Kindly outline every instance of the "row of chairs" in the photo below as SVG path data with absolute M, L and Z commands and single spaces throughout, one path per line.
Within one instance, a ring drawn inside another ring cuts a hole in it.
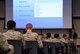
M 25 49 L 24 47 L 23 49 L 23 45 L 21 41 L 17 40 L 8 40 L 9 44 L 13 45 L 14 47 L 14 54 L 77 54 L 75 49 L 76 49 L 75 45 L 73 43 L 69 44 L 65 44 L 65 42 L 63 46 L 61 43 L 55 43 L 47 42 L 43 42 L 43 46 L 45 46 L 43 48 L 39 48 L 38 45 L 39 44 L 35 41 L 26 41 Z

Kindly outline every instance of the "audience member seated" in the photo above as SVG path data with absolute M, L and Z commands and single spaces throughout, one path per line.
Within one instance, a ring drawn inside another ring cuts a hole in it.
M 61 39 L 60 38 L 61 42 L 65 43 L 69 43 L 68 36 L 65 34 L 64 33 Z
M 23 38 L 21 37 L 22 35 L 20 32 L 16 31 L 15 30 L 16 26 L 16 22 L 12 20 L 10 20 L 7 22 L 7 26 L 8 30 L 7 31 L 3 33 L 3 37 L 4 35 L 5 39 L 10 40 L 21 40 Z M 14 49 L 11 45 L 11 54 L 13 54 L 14 50 Z
M 73 41 L 74 40 L 72 40 L 65 34 L 63 34 L 63 36 L 60 40 L 63 42 L 64 46 L 64 54 L 66 54 L 73 53 L 71 54 L 76 53 L 75 50 L 76 52 L 76 47 Z
M 47 33 L 46 36 L 46 38 L 44 38 L 43 43 L 43 48 L 44 54 L 52 54 L 52 45 L 51 41 L 52 43 L 51 33 Z
M 43 34 L 39 34 L 39 38 L 38 36 L 39 40 L 38 38 L 39 42 L 38 40 L 39 46 L 40 46 L 42 47 L 38 47 L 38 54 L 44 54 L 43 49 L 43 42 L 45 38 Z
M 75 31 L 73 34 L 73 41 L 75 45 L 77 45 L 77 41 L 78 35 Z
M 7 41 L 3 35 L 2 34 L 1 32 L 0 34 L 0 54 L 10 54 L 11 50 L 11 48 L 10 50 L 11 45 L 9 45 Z
M 62 53 L 62 47 L 61 49 L 62 46 L 59 34 L 57 32 L 56 34 L 55 32 L 54 37 L 52 41 L 54 44 L 55 51 L 54 54 L 57 54 Z
M 51 33 L 47 33 L 46 36 L 47 37 L 43 40 L 46 42 L 52 42 Z
M 53 43 L 57 43 L 55 42 L 61 43 L 60 37 L 59 34 L 55 33 L 54 36 L 54 38 L 52 40 Z
M 63 48 L 63 53 L 65 54 L 69 54 L 69 48 L 70 50 L 69 45 L 69 38 L 68 40 L 69 37 L 65 34 L 64 33 L 61 39 L 60 39 L 63 44 L 62 46 Z
M 29 22 L 26 26 L 26 32 L 27 33 L 23 34 L 24 45 L 24 49 L 26 46 L 25 44 L 27 43 L 24 42 L 29 41 L 35 41 L 39 43 L 40 43 L 40 41 L 38 37 L 38 34 L 36 32 L 32 32 L 33 25 L 30 23 Z M 37 49 L 35 48 L 34 47 L 33 51 L 35 50 L 35 52 L 29 52 L 31 54 L 37 54 Z M 36 45 L 36 47 L 37 47 L 37 46 Z

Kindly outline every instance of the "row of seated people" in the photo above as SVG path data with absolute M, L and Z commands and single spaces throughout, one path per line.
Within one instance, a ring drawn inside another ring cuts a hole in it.
M 52 43 L 54 42 L 49 42 L 43 41 L 43 48 L 39 48 L 38 46 L 38 42 L 36 41 L 25 41 L 25 49 L 24 46 L 21 44 L 23 43 L 19 40 L 8 40 L 9 44 L 13 45 L 14 47 L 15 53 L 13 54 L 73 54 L 74 51 L 74 54 L 75 54 L 75 49 L 76 49 L 74 44 L 72 43 L 67 44 L 69 43 L 63 43 L 63 44 L 59 42 L 56 42 Z M 22 46 L 23 46 L 23 47 L 22 48 Z
M 73 51 L 75 53 L 75 49 L 76 49 L 75 46 L 73 43 L 69 43 L 69 44 L 68 43 L 63 43 L 63 44 L 59 42 L 55 42 L 53 43 L 53 42 L 46 42 L 46 41 L 43 41 L 43 48 L 40 48 L 38 47 L 38 42 L 37 41 L 26 41 L 25 43 L 27 44 L 25 44 L 25 49 L 24 46 L 22 45 L 22 42 L 20 40 L 8 40 L 9 44 L 13 45 L 14 46 L 14 50 L 15 51 L 14 54 L 60 54 L 61 53 L 61 54 L 71 54 L 72 53 L 73 54 Z M 22 46 L 23 46 L 23 47 Z
M 22 50 L 20 50 L 20 46 L 21 46 L 21 48 L 23 49 L 23 54 L 25 52 L 25 54 L 27 54 L 29 52 L 29 50 L 31 50 L 32 47 L 34 47 L 33 50 L 30 54 L 37 54 L 37 48 L 36 47 L 39 46 L 39 49 L 44 49 L 45 46 L 44 46 L 44 43 L 43 42 L 50 42 L 50 43 L 60 43 L 62 47 L 62 45 L 65 45 L 63 43 L 67 43 L 68 44 L 68 43 L 71 43 L 72 41 L 70 41 L 70 39 L 65 34 L 63 35 L 64 38 L 62 38 L 60 39 L 59 34 L 56 33 L 56 34 L 54 35 L 54 38 L 51 38 L 51 35 L 48 33 L 46 38 L 42 38 L 43 37 L 38 35 L 37 33 L 34 32 L 32 32 L 33 25 L 31 23 L 29 23 L 26 25 L 26 33 L 25 34 L 22 34 L 20 33 L 21 32 L 15 31 L 15 27 L 16 27 L 16 22 L 12 20 L 10 20 L 7 22 L 7 28 L 9 29 L 5 32 L 4 33 L 0 33 L 0 49 L 3 49 L 6 50 L 6 52 L 7 54 L 22 54 L 21 52 L 22 52 Z M 32 45 L 28 45 L 28 44 L 26 44 L 26 41 L 27 41 L 27 43 L 28 43 L 28 41 L 31 41 L 34 42 L 35 44 L 31 43 Z M 18 44 L 17 41 L 13 41 L 13 43 L 7 40 L 20 40 L 22 43 L 19 42 Z M 46 54 L 46 49 L 42 51 L 44 52 L 44 54 Z M 0 54 L 3 54 L 1 50 Z M 38 44 L 35 43 L 34 41 L 36 41 Z M 15 48 L 15 44 L 17 44 Z M 55 44 L 53 44 L 54 46 Z M 52 47 L 53 49 L 54 47 Z M 59 44 L 56 44 L 59 45 Z M 36 45 L 35 44 L 36 44 Z M 52 45 L 52 44 L 51 44 Z M 28 45 L 28 46 L 27 45 Z M 33 46 L 34 45 L 34 46 Z M 51 48 L 51 47 L 50 47 Z M 53 51 L 52 52 L 53 52 Z M 4 54 L 5 54 L 5 53 Z

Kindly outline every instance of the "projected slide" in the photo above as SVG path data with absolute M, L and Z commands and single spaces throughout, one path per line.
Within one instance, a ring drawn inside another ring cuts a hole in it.
M 63 0 L 13 0 L 13 20 L 15 20 L 17 24 L 17 26 L 16 24 L 17 28 L 25 28 L 25 25 L 28 23 L 32 23 L 33 24 L 33 28 L 62 28 L 63 26 Z
M 34 8 L 34 13 L 35 17 L 62 17 L 62 7 L 61 2 L 59 3 L 35 3 Z

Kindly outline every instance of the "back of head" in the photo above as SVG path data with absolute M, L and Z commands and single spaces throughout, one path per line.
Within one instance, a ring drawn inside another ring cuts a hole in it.
M 70 38 L 65 34 L 63 34 L 62 38 L 66 39 Z
M 59 34 L 55 33 L 54 36 L 54 38 L 59 38 Z
M 62 37 L 67 37 L 66 33 L 65 35 L 64 33 Z
M 16 22 L 12 20 L 9 20 L 7 23 L 7 27 L 8 29 L 12 29 L 16 27 Z
M 73 39 L 75 39 L 79 36 L 78 35 L 75 31 L 73 34 Z
M 51 33 L 47 33 L 46 36 L 46 38 L 50 38 L 51 37 Z
M 26 26 L 26 28 L 31 30 L 33 27 L 34 26 L 30 23 L 29 22 Z

